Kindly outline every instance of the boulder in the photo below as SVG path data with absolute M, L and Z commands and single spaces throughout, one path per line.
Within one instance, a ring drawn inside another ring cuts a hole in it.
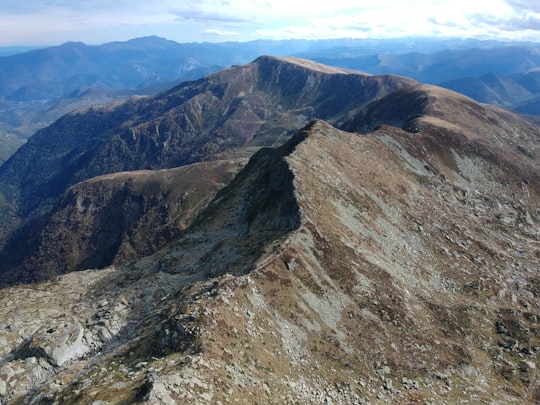
M 38 357 L 44 357 L 52 366 L 60 366 L 71 360 L 79 358 L 85 354 L 91 349 L 83 342 L 84 328 L 77 322 L 69 324 L 63 322 L 52 326 L 44 327 L 35 332 L 30 341 L 27 347 L 28 355 L 32 355 Z
M 536 364 L 534 362 L 526 360 L 521 360 L 518 365 L 519 369 L 523 372 L 528 372 L 535 369 L 536 368 Z

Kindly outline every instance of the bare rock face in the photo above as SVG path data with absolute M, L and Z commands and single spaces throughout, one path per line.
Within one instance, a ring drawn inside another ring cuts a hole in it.
M 43 357 L 54 366 L 60 366 L 71 360 L 81 357 L 91 349 L 83 343 L 84 330 L 78 321 L 72 324 L 57 324 L 53 322 L 48 329 L 42 328 L 35 332 L 25 349 L 28 357 Z
M 345 120 L 358 128 L 371 128 L 367 134 L 347 132 L 315 119 L 280 147 L 261 149 L 227 186 L 223 187 L 181 234 L 152 255 L 114 267 L 70 273 L 45 282 L 0 289 L 0 374 L 7 383 L 0 390 L 6 403 L 296 403 L 535 403 L 537 397 L 540 341 L 538 315 L 540 304 L 540 250 L 539 129 L 504 111 L 480 105 L 449 92 L 419 84 L 414 98 L 421 92 L 422 115 L 406 120 L 403 128 L 393 126 L 381 105 L 360 107 Z M 92 348 L 81 357 L 83 347 Z

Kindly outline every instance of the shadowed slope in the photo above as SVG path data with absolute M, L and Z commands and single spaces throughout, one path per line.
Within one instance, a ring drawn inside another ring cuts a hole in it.
M 227 187 L 220 190 L 215 199 L 190 227 L 186 234 L 157 254 L 161 270 L 167 272 L 182 272 L 195 273 L 209 277 L 219 276 L 226 273 L 243 274 L 252 270 L 253 264 L 270 247 L 289 233 L 300 226 L 301 218 L 293 184 L 293 175 L 285 160 L 305 138 L 311 130 L 313 123 L 297 133 L 285 144 L 277 148 L 263 148 L 254 155 L 246 166 Z
M 196 216 L 211 200 L 220 188 L 229 183 L 242 165 L 243 161 L 216 161 L 157 171 L 145 171 L 123 172 L 97 177 L 73 186 L 64 193 L 50 214 L 31 222 L 12 238 L 0 253 L 0 271 L 2 282 L 31 281 L 42 280 L 63 273 L 91 268 L 102 268 L 118 262 L 135 259 L 151 254 L 163 246 L 189 226 Z

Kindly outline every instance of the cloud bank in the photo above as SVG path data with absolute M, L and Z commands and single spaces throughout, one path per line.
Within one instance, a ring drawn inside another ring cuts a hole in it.
M 149 35 L 159 35 L 179 42 L 206 41 L 302 38 L 386 38 L 408 36 L 445 36 L 508 39 L 540 40 L 540 3 L 527 0 L 411 0 L 407 2 L 392 0 L 366 0 L 361 2 L 349 0 L 336 0 L 328 2 L 316 2 L 304 0 L 211 0 L 185 1 L 163 0 L 152 2 L 145 0 L 33 0 L 1 0 L 0 5 L 0 45 L 51 45 L 71 40 L 89 43 L 100 43 Z

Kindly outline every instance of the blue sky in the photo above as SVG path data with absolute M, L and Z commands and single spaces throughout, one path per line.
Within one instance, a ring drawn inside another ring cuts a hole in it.
M 309 0 L 201 0 L 194 1 L 151 0 L 0 0 L 0 46 L 28 45 L 32 46 L 55 45 L 70 41 L 81 41 L 91 45 L 152 35 L 156 35 L 179 42 L 212 42 L 299 38 L 313 39 L 340 38 L 395 38 L 405 36 L 469 37 L 485 39 L 489 38 L 527 40 L 540 40 L 540 0 L 407 0 L 333 0 L 324 2 Z

